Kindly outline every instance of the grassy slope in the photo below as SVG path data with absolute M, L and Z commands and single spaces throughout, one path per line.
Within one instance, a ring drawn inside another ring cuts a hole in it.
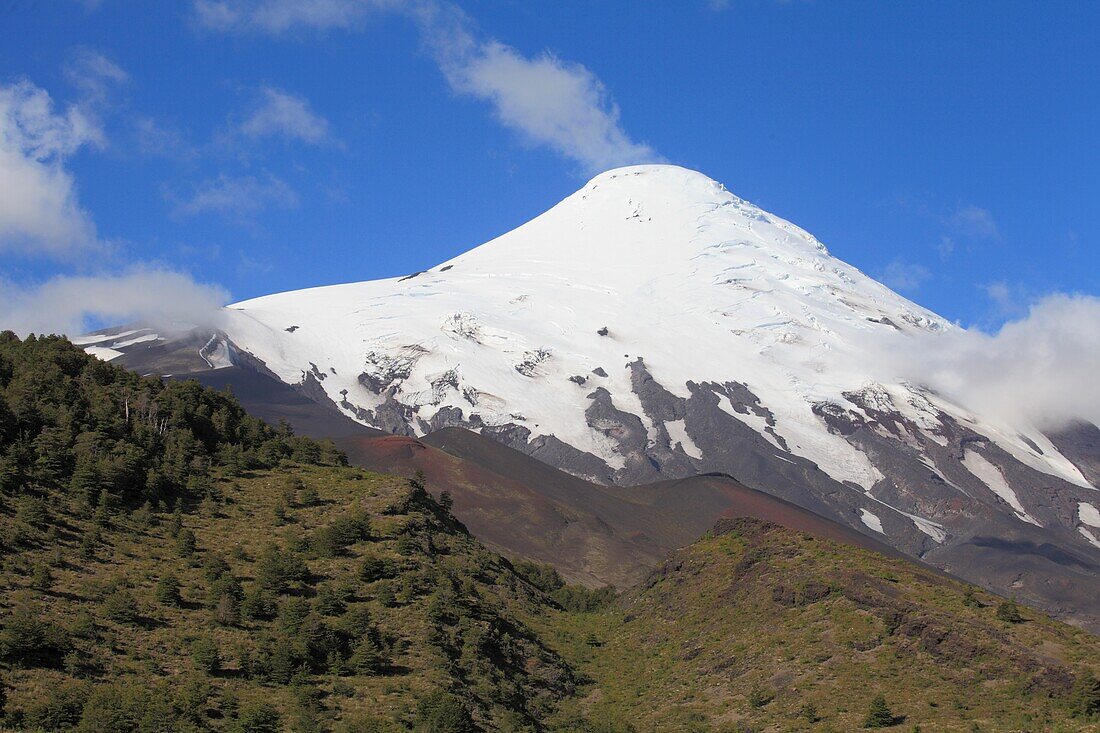
M 563 707 L 562 719 L 581 711 L 597 720 L 631 720 L 639 731 L 747 730 L 756 731 L 851 731 L 861 728 L 872 696 L 883 693 L 895 716 L 904 716 L 896 731 L 1096 731 L 1100 726 L 1067 716 L 1064 699 L 1073 673 L 1100 666 L 1100 639 L 1024 609 L 1024 623 L 1006 623 L 995 618 L 1000 598 L 978 591 L 968 605 L 963 585 L 908 563 L 750 520 L 733 520 L 725 533 L 710 536 L 682 550 L 615 609 L 588 615 L 546 613 L 534 623 L 545 634 L 561 639 L 561 654 L 595 682 Z
M 133 515 L 115 515 L 90 561 L 79 558 L 79 541 L 92 524 L 67 511 L 60 497 L 54 497 L 49 525 L 30 529 L 7 510 L 0 515 L 0 531 L 20 535 L 25 550 L 5 557 L 0 582 L 4 611 L 28 602 L 36 604 L 46 617 L 71 630 L 93 618 L 94 632 L 76 640 L 77 655 L 92 671 L 79 674 L 90 684 L 117 678 L 144 686 L 163 679 L 176 688 L 193 679 L 206 680 L 212 693 L 197 722 L 216 731 L 230 724 L 227 698 L 245 707 L 249 701 L 267 700 L 280 709 L 285 723 L 304 730 L 307 718 L 318 718 L 322 729 L 337 729 L 364 711 L 387 720 L 409 722 L 417 700 L 435 689 L 452 689 L 470 701 L 480 722 L 493 727 L 522 729 L 572 686 L 571 671 L 515 620 L 516 610 L 534 615 L 546 597 L 513 573 L 509 564 L 480 546 L 430 500 L 391 515 L 385 510 L 410 494 L 406 480 L 349 468 L 297 467 L 218 482 L 226 501 L 183 516 L 184 527 L 194 532 L 199 550 L 192 558 L 182 558 L 171 535 L 169 514 L 159 514 L 153 527 L 136 526 Z M 210 585 L 200 565 L 212 551 L 223 557 L 246 590 L 254 584 L 255 560 L 271 539 L 288 548 L 348 512 L 369 515 L 373 536 L 335 557 L 306 556 L 312 577 L 308 583 L 293 584 L 287 597 L 312 598 L 323 583 L 346 584 L 353 594 L 347 608 L 368 608 L 380 634 L 392 645 L 391 671 L 376 675 L 311 674 L 307 683 L 324 697 L 312 715 L 304 713 L 296 687 L 243 678 L 237 666 L 236 649 L 257 647 L 258 641 L 277 621 L 243 621 L 238 625 L 220 625 L 205 603 Z M 0 676 L 8 685 L 8 712 L 32 706 L 52 689 L 75 677 L 63 668 L 3 666 Z M 208 677 L 197 670 L 189 652 L 192 640 L 207 634 L 214 636 L 225 660 L 223 671 Z M 103 597 L 120 583 L 128 586 L 137 603 L 138 622 L 120 624 L 106 618 Z M 297 477 L 321 494 L 318 506 L 289 508 L 286 521 L 276 520 L 276 506 L 285 504 L 289 477 Z M 355 576 L 363 555 L 388 558 L 399 570 L 397 579 L 363 583 Z M 170 572 L 181 580 L 183 604 L 177 608 L 155 601 L 156 581 Z M 54 582 L 47 592 L 31 588 L 32 567 L 50 564 Z M 455 616 L 432 615 L 433 593 L 443 586 L 454 589 L 442 600 Z M 378 601 L 387 583 L 398 599 L 392 608 Z M 413 548 L 398 553 L 398 540 L 404 528 Z

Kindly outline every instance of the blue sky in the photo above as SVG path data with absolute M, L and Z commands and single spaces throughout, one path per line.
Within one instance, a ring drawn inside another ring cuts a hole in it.
M 816 234 L 837 255 L 949 319 L 988 330 L 1025 314 L 1030 303 L 1056 292 L 1098 295 L 1100 54 L 1094 49 L 1100 6 L 1094 3 L 928 2 L 924 3 L 708 1 L 647 4 L 415 0 L 196 0 L 189 2 L 8 0 L 0 12 L 0 326 L 61 330 L 155 314 L 187 317 L 189 309 L 283 290 L 403 274 L 428 267 L 519 225 L 562 199 L 603 167 L 659 159 L 701 170 L 740 195 Z

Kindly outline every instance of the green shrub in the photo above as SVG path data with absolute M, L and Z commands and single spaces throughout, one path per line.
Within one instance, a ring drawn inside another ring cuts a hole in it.
M 80 722 L 85 702 L 88 697 L 88 688 L 84 683 L 67 681 L 50 687 L 43 696 L 24 702 L 22 706 L 22 716 L 24 728 L 31 730 L 39 729 L 48 731 L 63 730 L 75 727 Z
M 236 720 L 227 728 L 232 733 L 279 733 L 281 718 L 277 709 L 267 703 L 259 702 L 242 706 Z
M 19 604 L 5 620 L 4 626 L 0 634 L 0 657 L 17 664 L 28 666 L 59 666 L 62 660 L 72 647 L 68 634 L 64 629 L 45 618 L 40 607 L 35 604 Z
M 278 612 L 278 598 L 273 592 L 266 588 L 259 586 L 252 588 L 245 594 L 241 604 L 241 612 L 247 618 L 257 620 L 268 620 L 275 617 Z
M 393 571 L 392 564 L 385 559 L 373 555 L 369 555 L 363 558 L 359 567 L 358 574 L 359 579 L 367 583 L 373 582 L 377 580 L 385 579 L 393 577 Z
M 1020 623 L 1024 621 L 1017 604 L 1013 598 L 1002 602 L 998 606 L 996 612 L 996 616 L 999 620 L 1010 623 Z
M 1100 681 L 1090 673 L 1078 675 L 1070 692 L 1068 700 L 1071 715 L 1078 718 L 1093 718 L 1100 715 Z
M 771 702 L 774 698 L 774 694 L 771 690 L 759 686 L 752 689 L 748 697 L 749 704 L 754 708 L 760 708 L 765 706 Z
M 324 557 L 331 557 L 341 554 L 347 547 L 370 538 L 370 527 L 369 520 L 362 516 L 352 516 L 347 514 L 337 518 L 326 526 L 316 530 L 311 539 L 311 546 L 315 552 Z
M 118 585 L 106 595 L 102 602 L 103 612 L 105 617 L 119 624 L 133 624 L 138 618 L 137 602 L 132 593 L 124 585 Z
M 455 695 L 442 691 L 437 691 L 418 701 L 415 723 L 416 730 L 426 733 L 475 733 L 477 729 L 466 705 Z
M 309 578 L 309 570 L 304 560 L 298 553 L 291 550 L 281 550 L 277 544 L 271 543 L 266 546 L 257 559 L 254 568 L 255 577 L 260 586 L 275 593 L 284 593 L 292 582 L 303 582 Z
M 306 507 L 310 507 L 318 505 L 321 500 L 316 488 L 310 485 L 302 487 L 299 492 L 299 500 L 302 505 Z
M 207 674 L 212 675 L 217 674 L 221 668 L 221 660 L 219 647 L 212 637 L 203 635 L 191 643 L 191 656 L 197 668 Z
M 119 682 L 111 684 L 97 685 L 90 693 L 83 707 L 78 729 L 79 733 L 99 733 L 106 731 L 121 733 L 130 733 L 136 731 L 142 720 L 147 701 L 139 686 Z

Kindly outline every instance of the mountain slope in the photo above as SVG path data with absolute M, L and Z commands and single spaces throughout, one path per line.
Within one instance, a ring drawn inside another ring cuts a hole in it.
M 883 695 L 890 713 L 883 727 L 909 731 L 1096 731 L 1097 718 L 1072 717 L 1075 701 L 1086 697 L 1100 707 L 1100 694 L 1087 680 L 1097 669 L 1097 637 L 1026 611 L 1016 622 L 1004 601 L 904 561 L 822 540 L 753 518 L 721 520 L 709 535 L 674 555 L 642 584 L 626 593 L 617 607 L 584 618 L 551 613 L 532 623 L 548 636 L 563 638 L 560 654 L 593 682 L 565 703 L 560 718 L 582 713 L 593 720 L 631 721 L 637 731 L 851 731 L 863 729 L 873 697 Z
M 446 490 L 453 502 L 452 512 L 484 543 L 507 556 L 551 565 L 567 580 L 592 587 L 609 585 L 624 589 L 638 582 L 671 552 L 696 540 L 721 517 L 753 516 L 818 536 L 890 554 L 897 552 L 879 541 L 770 495 L 746 487 L 724 475 L 706 475 L 631 487 L 600 486 L 563 472 L 480 435 L 458 428 L 447 428 L 418 440 L 401 436 L 347 438 L 338 442 L 354 466 L 411 477 L 420 471 L 437 496 Z
M 420 436 L 448 426 L 466 427 L 578 476 L 603 484 L 630 485 L 721 472 L 890 544 L 903 552 L 1100 629 L 1100 499 L 1087 477 L 1095 477 L 1097 441 L 1046 435 L 1036 427 L 975 413 L 922 387 L 898 379 L 876 358 L 885 344 L 927 344 L 957 328 L 831 256 L 820 242 L 799 228 L 732 195 L 702 174 L 671 166 L 640 166 L 603 173 L 546 213 L 507 234 L 427 271 L 406 277 L 274 294 L 228 306 L 219 333 L 210 334 L 198 353 L 204 362 L 246 364 L 369 426 L 400 435 Z M 108 339 L 93 344 L 107 354 L 149 347 Z

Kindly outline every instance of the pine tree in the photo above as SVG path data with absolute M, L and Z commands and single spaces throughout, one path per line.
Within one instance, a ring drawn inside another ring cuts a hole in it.
M 53 586 L 53 577 L 48 565 L 44 563 L 39 563 L 35 565 L 32 575 L 31 587 L 37 590 L 43 591 L 47 591 Z
M 191 646 L 191 656 L 197 667 L 204 672 L 211 675 L 215 674 L 220 670 L 221 664 L 220 653 L 216 643 L 210 636 L 202 636 L 194 641 Z
M 181 557 L 188 558 L 194 555 L 197 545 L 196 538 L 193 532 L 189 529 L 183 527 L 178 533 L 176 537 L 176 548 L 177 552 Z
M 1068 698 L 1070 712 L 1074 717 L 1083 718 L 1092 718 L 1100 715 L 1100 681 L 1090 673 L 1081 674 L 1076 680 Z
M 873 699 L 870 705 L 869 710 L 864 722 L 863 728 L 880 728 L 889 727 L 895 725 L 897 720 L 887 704 L 884 696 L 880 694 Z
M 182 603 L 182 599 L 180 591 L 180 583 L 174 574 L 169 573 L 161 577 L 158 581 L 155 587 L 155 597 L 158 602 L 164 605 L 173 606 L 177 606 Z

